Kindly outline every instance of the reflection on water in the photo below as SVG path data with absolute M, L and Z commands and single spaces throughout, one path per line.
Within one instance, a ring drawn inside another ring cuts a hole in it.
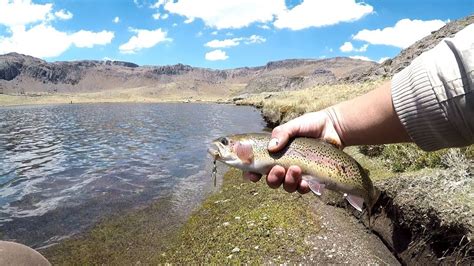
M 206 153 L 206 149 L 212 139 L 225 134 L 262 130 L 264 124 L 258 112 L 252 108 L 209 104 L 106 104 L 102 105 L 70 105 L 0 108 L 0 228 L 3 239 L 12 239 L 35 246 L 40 246 L 65 236 L 79 232 L 105 215 L 147 204 L 154 200 L 162 198 L 173 198 L 174 210 L 190 210 L 212 186 L 210 175 L 210 160 Z

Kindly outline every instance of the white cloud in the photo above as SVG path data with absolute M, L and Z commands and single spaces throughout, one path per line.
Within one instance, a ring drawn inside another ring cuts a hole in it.
M 0 8 L 1 12 L 0 19 L 0 23 L 8 27 L 21 26 L 32 23 L 43 21 L 54 15 L 51 14 L 52 8 L 52 4 L 35 4 L 28 0 L 24 0 L 9 2 L 11 1 L 0 0 Z
M 217 40 L 213 40 L 206 43 L 205 46 L 212 48 L 226 48 L 230 47 L 237 46 L 240 44 L 241 38 L 232 38 L 234 39 Z
M 194 20 L 194 18 L 190 17 L 192 18 L 187 18 L 184 22 L 185 24 L 189 24 L 193 22 Z
M 179 26 L 178 25 L 177 23 L 173 23 L 172 26 L 173 27 Z
M 141 1 L 137 0 L 133 0 L 134 4 L 139 8 L 143 7 L 143 3 Z
M 157 9 L 159 8 L 171 0 L 159 0 L 154 4 L 149 7 L 152 8 Z
M 215 31 L 211 32 L 211 35 L 217 35 L 218 33 L 218 31 Z
M 72 18 L 73 16 L 74 15 L 70 12 L 66 10 L 62 9 L 58 11 L 53 14 L 60 19 L 64 20 L 68 20 Z
M 390 57 L 382 57 L 378 60 L 378 64 L 379 62 L 380 64 L 387 60 L 388 59 L 390 59 Z
M 30 55 L 42 58 L 47 58 L 59 56 L 73 45 L 80 48 L 89 48 L 98 45 L 104 45 L 110 43 L 114 36 L 113 32 L 104 31 L 100 32 L 94 32 L 82 30 L 74 33 L 67 33 L 56 30 L 55 28 L 49 25 L 43 23 L 26 30 L 24 26 L 19 26 L 14 28 L 10 37 L 0 37 L 0 54 L 11 52 L 16 52 Z
M 252 35 L 249 37 L 242 37 L 229 39 L 219 40 L 215 39 L 206 43 L 205 46 L 212 48 L 227 48 L 237 46 L 243 41 L 246 44 L 258 44 L 266 42 L 266 40 L 264 37 L 257 35 Z
M 167 14 L 162 14 L 158 12 L 152 15 L 153 19 L 157 20 L 161 18 L 163 20 L 167 19 L 170 16 Z
M 202 30 L 201 32 L 200 30 L 196 35 L 196 37 L 201 37 L 203 34 Z
M 105 56 L 105 57 L 102 58 L 102 61 L 118 61 L 116 59 Z
M 227 52 L 218 49 L 216 50 L 214 50 L 205 54 L 205 59 L 210 61 L 225 60 L 229 58 L 226 53 Z
M 367 51 L 367 49 L 369 45 L 367 44 L 365 44 L 358 49 L 356 50 L 359 52 L 363 52 Z
M 329 1 L 323 0 L 304 0 L 302 3 L 289 10 L 285 10 L 283 13 L 277 14 L 277 18 L 273 25 L 278 28 L 288 28 L 292 30 L 299 30 L 310 27 L 320 27 L 332 25 L 342 22 L 348 22 L 357 20 L 368 14 L 372 13 L 373 7 L 362 2 L 357 2 L 354 0 L 333 0 Z
M 259 25 L 258 27 L 262 29 L 269 30 L 271 29 L 270 26 L 269 26 L 265 24 L 263 25 Z
M 359 48 L 358 49 L 353 46 L 351 42 L 346 42 L 340 47 L 340 51 L 345 52 L 363 52 L 367 51 L 368 45 L 369 44 L 365 44 Z
M 366 61 L 375 61 L 365 56 L 355 55 L 357 56 L 349 56 L 349 58 L 361 60 Z
M 71 40 L 74 45 L 79 48 L 91 48 L 96 45 L 105 45 L 111 42 L 111 41 L 114 37 L 114 33 L 108 31 L 94 32 L 82 30 L 79 31 L 70 35 Z
M 67 20 L 73 17 L 72 13 L 63 9 L 54 12 L 52 4 L 35 4 L 28 0 L 20 0 L 12 1 L 0 0 L 0 25 L 7 26 L 8 35 L 0 36 L 0 54 L 12 52 L 16 52 L 43 58 L 49 58 L 59 56 L 72 46 L 80 48 L 89 48 L 98 45 L 105 45 L 110 43 L 114 37 L 114 33 L 109 31 L 93 32 L 92 31 L 80 30 L 76 32 L 63 32 L 58 30 L 51 25 L 51 21 L 56 19 L 63 20 Z
M 120 19 L 117 15 L 113 20 L 114 24 L 115 22 L 116 24 L 120 22 Z
M 245 0 L 233 1 L 211 0 L 202 0 L 198 1 L 192 0 L 179 0 L 176 2 L 170 1 L 164 4 L 164 8 L 171 13 L 180 15 L 186 17 L 188 24 L 195 19 L 202 19 L 207 26 L 218 29 L 233 28 L 240 28 L 245 27 L 255 22 L 265 23 L 273 21 L 274 15 L 279 13 L 286 9 L 285 0 Z
M 253 35 L 251 36 L 245 40 L 245 43 L 248 44 L 252 44 L 256 43 L 258 44 L 266 42 L 266 39 L 261 36 L 255 35 Z
M 369 42 L 370 44 L 389 45 L 401 48 L 406 48 L 418 40 L 426 36 L 445 25 L 445 22 L 438 20 L 434 20 L 426 21 L 418 20 L 402 19 L 396 23 L 394 27 L 387 27 L 383 29 L 370 30 L 366 29 L 358 32 L 353 38 L 357 40 L 361 40 Z
M 162 30 L 163 29 L 159 28 L 155 30 L 137 29 L 130 29 L 130 31 L 137 34 L 133 36 L 127 42 L 119 46 L 120 53 L 131 54 L 135 53 L 141 50 L 147 48 L 151 48 L 159 43 L 172 41 L 172 39 L 167 37 L 167 32 Z
M 353 51 L 354 48 L 351 42 L 346 42 L 340 47 L 340 51 L 345 52 L 349 52 Z
M 232 36 L 235 35 L 231 32 L 228 32 L 224 35 L 228 36 Z

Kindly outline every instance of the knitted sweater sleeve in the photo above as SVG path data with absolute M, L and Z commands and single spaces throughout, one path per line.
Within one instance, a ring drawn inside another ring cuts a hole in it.
M 418 57 L 406 68 L 394 76 L 392 80 L 392 99 L 395 110 L 400 120 L 410 137 L 418 146 L 427 151 L 431 151 L 448 147 L 456 147 L 469 145 L 474 143 L 474 94 L 473 90 L 474 68 L 474 23 L 457 33 L 453 38 L 446 38 L 431 50 L 425 52 Z

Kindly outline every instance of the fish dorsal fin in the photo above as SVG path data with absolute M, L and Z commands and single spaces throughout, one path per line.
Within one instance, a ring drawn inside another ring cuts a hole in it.
M 364 200 L 363 198 L 353 195 L 348 194 L 345 198 L 346 198 L 349 203 L 357 210 L 362 212 L 362 211 Z
M 313 193 L 319 196 L 321 196 L 324 191 L 325 187 L 325 184 L 320 183 L 317 181 L 313 179 L 309 179 L 309 178 L 305 180 L 308 183 L 309 187 Z

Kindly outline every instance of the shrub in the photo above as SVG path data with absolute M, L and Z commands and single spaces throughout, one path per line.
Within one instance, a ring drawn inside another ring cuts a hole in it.
M 418 170 L 424 168 L 450 168 L 464 164 L 467 165 L 473 164 L 474 145 L 464 148 L 459 148 L 445 149 L 432 152 L 427 152 L 423 151 L 414 144 L 393 144 L 389 145 L 385 145 L 381 152 L 381 156 L 386 166 L 395 172 L 403 172 L 411 170 Z M 370 154 L 370 152 L 366 151 L 365 152 Z

